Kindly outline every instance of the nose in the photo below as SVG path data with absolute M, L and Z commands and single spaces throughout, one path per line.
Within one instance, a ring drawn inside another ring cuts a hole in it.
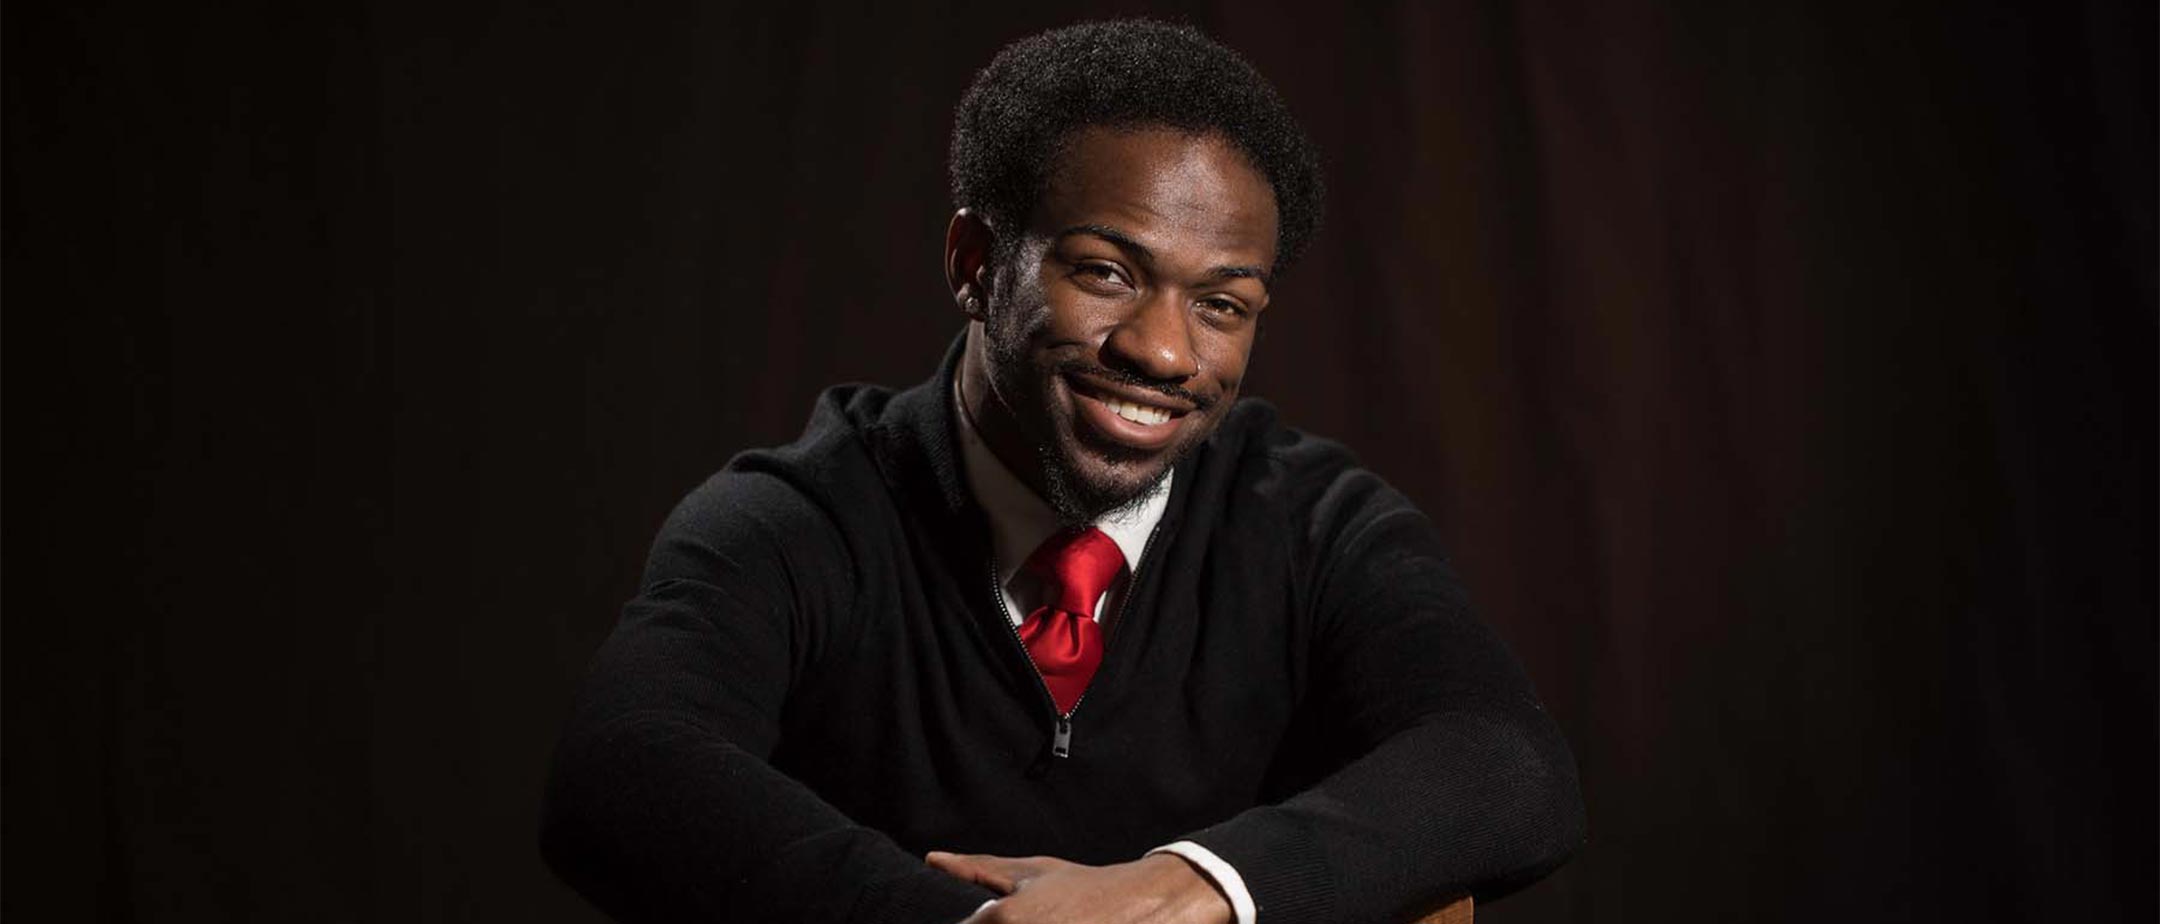
M 1103 359 L 1106 365 L 1118 366 L 1147 378 L 1172 382 L 1183 382 L 1199 374 L 1191 330 L 1192 314 L 1185 309 L 1181 295 L 1169 290 L 1159 290 L 1134 306 L 1134 310 L 1111 331 L 1105 342 Z

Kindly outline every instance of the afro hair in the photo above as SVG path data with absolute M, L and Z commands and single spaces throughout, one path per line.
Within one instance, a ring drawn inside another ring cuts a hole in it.
M 1071 25 L 1030 36 L 1008 45 L 979 73 L 957 106 L 948 163 L 954 205 L 984 214 L 995 227 L 1021 224 L 1046 190 L 1048 177 L 1073 130 L 1090 126 L 1130 127 L 1156 125 L 1221 136 L 1241 151 L 1272 185 L 1279 220 L 1274 270 L 1279 274 L 1298 258 L 1318 227 L 1323 195 L 1317 156 L 1312 144 L 1267 81 L 1238 54 L 1192 28 L 1147 20 L 1121 20 Z M 1015 244 L 1011 236 L 1001 236 L 1000 250 Z

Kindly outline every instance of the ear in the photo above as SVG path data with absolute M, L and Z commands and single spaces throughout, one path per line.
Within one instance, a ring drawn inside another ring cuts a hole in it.
M 969 318 L 979 322 L 987 319 L 989 299 L 989 258 L 994 238 L 993 231 L 985 220 L 972 210 L 963 208 L 955 212 L 949 223 L 944 250 L 944 266 L 948 284 L 956 303 Z

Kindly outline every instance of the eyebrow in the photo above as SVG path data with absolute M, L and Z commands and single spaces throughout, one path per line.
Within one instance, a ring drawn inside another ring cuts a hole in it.
M 1060 239 L 1078 234 L 1093 236 L 1106 241 L 1131 254 L 1142 263 L 1151 264 L 1155 261 L 1155 255 L 1148 247 L 1116 228 L 1099 224 L 1080 224 L 1067 227 L 1056 236 Z M 1259 280 L 1265 287 L 1269 282 L 1271 276 L 1265 268 L 1256 266 L 1226 265 L 1211 268 L 1205 275 L 1217 279 L 1236 279 L 1249 278 Z

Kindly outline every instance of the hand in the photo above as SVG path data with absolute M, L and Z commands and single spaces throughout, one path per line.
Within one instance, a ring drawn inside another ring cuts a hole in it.
M 1096 867 L 1049 857 L 1014 858 L 932 852 L 926 858 L 929 865 L 958 878 L 984 886 L 1003 896 L 967 919 L 963 924 L 1030 924 L 1035 921 L 1081 924 L 1156 924 L 1229 924 L 1233 919 L 1232 907 L 1211 881 L 1184 860 L 1172 854 L 1153 854 L 1132 862 Z

